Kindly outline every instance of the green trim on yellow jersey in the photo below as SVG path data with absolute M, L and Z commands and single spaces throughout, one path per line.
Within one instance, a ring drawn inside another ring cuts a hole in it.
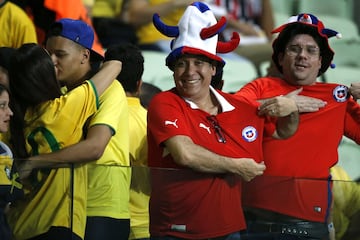
M 31 147 L 32 151 L 32 155 L 39 155 L 39 143 L 35 140 L 35 136 L 37 133 L 41 133 L 45 138 L 51 150 L 51 152 L 54 152 L 60 150 L 60 147 L 55 137 L 47 128 L 43 127 L 37 127 L 29 134 L 28 139 L 27 139 Z
M 96 99 L 96 108 L 98 109 L 100 105 L 99 100 L 99 96 L 96 88 L 95 85 L 91 79 L 87 81 L 91 83 L 90 84 L 94 91 Z

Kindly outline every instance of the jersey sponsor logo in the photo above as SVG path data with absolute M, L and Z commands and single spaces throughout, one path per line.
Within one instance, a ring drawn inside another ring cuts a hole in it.
M 171 230 L 181 232 L 186 232 L 186 225 L 172 224 L 171 226 Z
M 252 126 L 249 126 L 245 127 L 242 131 L 242 137 L 245 141 L 250 142 L 252 142 L 256 140 L 257 138 L 257 130 Z
M 165 123 L 165 125 L 172 125 L 177 128 L 178 128 L 178 127 L 177 123 L 178 119 L 173 120 L 175 121 L 166 120 Z
M 207 130 L 208 133 L 211 134 L 210 127 L 206 126 L 204 123 L 200 123 L 199 126 L 199 127 L 204 129 Z
M 333 91 L 333 95 L 334 99 L 338 102 L 344 102 L 348 99 L 350 95 L 349 94 L 348 87 L 343 85 L 340 85 L 336 87 Z
M 322 212 L 322 208 L 319 206 L 314 206 L 314 211 L 318 213 Z

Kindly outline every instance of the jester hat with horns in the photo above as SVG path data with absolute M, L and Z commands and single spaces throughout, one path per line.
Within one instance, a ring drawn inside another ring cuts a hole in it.
M 307 13 L 302 13 L 298 15 L 288 18 L 288 22 L 273 30 L 272 29 L 272 33 L 279 33 L 278 37 L 274 40 L 273 45 L 273 53 L 272 58 L 279 71 L 282 73 L 282 68 L 279 63 L 278 56 L 280 52 L 284 52 L 286 43 L 291 40 L 288 39 L 289 35 L 293 30 L 297 34 L 308 34 L 307 29 L 311 28 L 315 30 L 316 35 L 320 36 L 322 42 L 322 46 L 320 46 L 321 55 L 322 59 L 322 65 L 319 72 L 318 77 L 327 70 L 330 65 L 332 69 L 335 68 L 335 65 L 330 63 L 333 61 L 334 52 L 329 45 L 328 38 L 332 37 L 341 38 L 341 34 L 333 30 L 326 28 L 325 27 L 322 21 L 321 21 L 315 16 L 311 14 Z
M 172 52 L 166 57 L 166 64 L 171 70 L 173 64 L 177 58 L 184 54 L 188 54 L 203 55 L 218 62 L 217 68 L 219 72 L 225 64 L 223 59 L 216 55 L 216 53 L 226 53 L 235 49 L 238 45 L 240 41 L 240 37 L 239 34 L 234 32 L 232 38 L 229 42 L 222 42 L 218 41 L 218 33 L 224 29 L 226 25 L 226 20 L 224 16 L 217 22 L 216 18 L 207 5 L 201 2 L 194 2 L 186 8 L 184 13 L 179 21 L 178 26 L 170 26 L 166 25 L 160 20 L 160 16 L 157 14 L 153 14 L 153 22 L 158 31 L 169 37 L 174 37 L 170 45 Z

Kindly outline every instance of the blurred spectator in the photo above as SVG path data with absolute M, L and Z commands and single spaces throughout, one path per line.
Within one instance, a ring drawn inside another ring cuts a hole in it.
M 142 106 L 147 109 L 151 100 L 154 95 L 162 91 L 161 89 L 150 83 L 144 82 L 141 84 L 140 93 L 140 97 L 139 95 L 140 101 Z
M 22 196 L 22 192 L 21 188 L 21 184 L 15 184 L 14 177 L 14 170 L 13 159 L 13 155 L 11 150 L 4 142 L 0 141 L 0 240 L 9 240 L 13 239 L 11 230 L 6 217 L 6 212 L 7 212 L 12 201 Z M 10 101 L 8 88 L 1 84 L 0 85 L 0 133 L 7 133 L 9 129 L 9 121 L 13 114 L 12 110 L 10 109 L 9 102 Z
M 9 81 L 8 70 L 10 66 L 10 59 L 12 55 L 15 51 L 15 48 L 5 47 L 0 47 L 0 83 L 8 88 L 9 88 Z
M 163 35 L 157 31 L 152 22 L 152 18 L 154 13 L 159 14 L 162 18 L 164 22 L 170 25 L 176 25 L 184 11 L 185 7 L 195 0 L 129 0 L 128 11 L 128 19 L 129 23 L 133 25 L 136 29 L 137 36 L 139 41 L 139 47 L 143 50 L 154 50 L 159 51 L 170 52 L 169 42 L 171 39 Z
M 56 21 L 63 18 L 69 18 L 78 20 L 82 20 L 92 27 L 93 27 L 92 21 L 84 4 L 81 0 L 60 0 L 62 1 L 54 0 L 10 0 L 12 1 L 26 10 L 26 11 L 35 24 L 38 40 L 39 43 L 44 43 L 46 34 L 50 28 L 51 25 Z M 104 53 L 103 48 L 95 32 L 94 38 L 93 49 L 102 55 Z
M 240 46 L 235 50 L 237 54 L 250 60 L 255 66 L 259 76 L 261 76 L 260 65 L 263 62 L 271 60 L 272 51 L 271 42 L 272 36 L 271 31 L 274 27 L 274 19 L 272 6 L 270 0 L 207 0 L 211 4 L 210 7 L 216 8 L 217 17 L 227 16 L 228 22 L 227 26 L 222 35 L 222 36 L 226 41 L 230 39 L 233 31 L 239 32 L 241 36 Z
M 1 31 L 0 38 L 0 47 L 8 47 L 19 48 L 22 44 L 27 43 L 37 43 L 37 37 L 34 25 L 32 21 L 29 17 L 24 10 L 15 4 L 6 0 L 0 0 L 0 27 Z
M 149 239 L 149 216 L 148 209 L 150 194 L 149 172 L 147 166 L 147 125 L 146 121 L 147 117 L 147 111 L 140 103 L 139 95 L 142 82 L 142 75 L 144 71 L 144 59 L 140 50 L 137 46 L 129 43 L 123 43 L 123 44 L 111 46 L 105 53 L 105 59 L 109 58 L 119 60 L 123 63 L 121 73 L 117 76 L 117 80 L 123 85 L 127 98 L 129 110 L 129 155 L 132 167 L 132 173 L 130 191 L 130 211 L 131 217 L 130 234 L 129 239 Z
M 128 0 L 94 0 L 93 5 L 89 6 L 94 27 L 100 41 L 104 48 L 106 48 L 114 44 L 118 44 L 124 42 L 129 42 L 137 45 L 137 38 L 135 28 L 131 24 L 127 23 L 127 4 Z
M 0 47 L 0 84 L 4 85 L 8 90 L 9 88 L 9 72 L 8 72 L 10 65 L 10 59 L 16 50 L 15 48 L 5 47 Z M 9 142 L 9 131 L 5 131 L 7 132 L 0 132 L 0 140 L 6 143 L 7 145 Z
M 360 224 L 360 187 L 359 183 L 354 182 L 343 168 L 338 165 L 336 165 L 330 169 L 333 182 L 333 197 L 334 201 L 332 213 L 333 213 L 333 222 L 335 230 L 336 235 L 336 239 L 343 240 L 356 240 L 360 239 L 360 232 L 359 228 Z

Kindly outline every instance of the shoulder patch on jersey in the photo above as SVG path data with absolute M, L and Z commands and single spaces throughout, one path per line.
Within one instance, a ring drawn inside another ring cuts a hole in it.
M 333 95 L 334 99 L 338 102 L 344 102 L 350 97 L 348 87 L 343 85 L 339 85 L 338 87 L 337 85 L 333 91 Z
M 242 137 L 244 140 L 248 142 L 252 142 L 256 140 L 257 138 L 258 133 L 257 132 L 256 128 L 252 126 L 249 126 L 245 127 L 242 131 Z

